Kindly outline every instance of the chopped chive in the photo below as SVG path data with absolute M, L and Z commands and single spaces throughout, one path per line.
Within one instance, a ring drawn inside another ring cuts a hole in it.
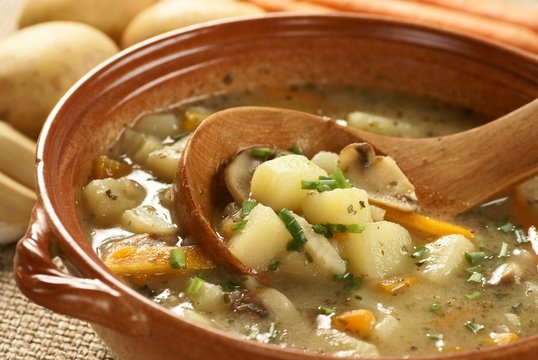
M 429 310 L 431 312 L 437 313 L 441 311 L 442 310 L 442 306 L 439 302 L 435 302 L 430 305 Z
M 414 252 L 412 253 L 411 257 L 419 259 L 423 259 L 428 251 L 427 247 L 423 245 L 419 245 L 414 248 Z
M 277 260 L 269 264 L 268 269 L 273 272 L 279 271 L 278 270 L 280 266 L 280 261 Z
M 330 315 L 336 313 L 336 307 L 329 307 L 321 306 L 318 308 L 321 314 L 326 315 Z
M 232 231 L 238 231 L 244 229 L 248 221 L 249 220 L 242 220 L 234 224 L 233 228 L 232 226 Z
M 344 224 L 326 224 L 326 226 L 330 232 L 335 233 L 343 233 L 347 231 L 347 226 Z
M 363 225 L 359 224 L 349 224 L 347 225 L 346 226 L 346 232 L 349 233 L 361 233 L 363 232 L 365 228 Z
M 349 182 L 345 177 L 344 173 L 343 172 L 340 168 L 336 168 L 336 169 L 332 175 L 332 176 L 335 180 L 338 188 L 350 188 L 351 186 Z
M 480 273 L 481 271 L 482 273 L 482 266 L 483 265 L 479 264 L 472 267 L 470 267 L 464 270 L 470 275 L 471 275 L 476 272 Z
M 241 217 L 244 218 L 249 215 L 252 210 L 257 204 L 255 200 L 246 200 L 242 202 Z
M 465 327 L 475 334 L 484 329 L 485 327 L 484 325 L 477 323 L 473 321 L 468 321 L 465 323 Z
M 255 147 L 250 150 L 251 157 L 252 156 L 256 158 L 265 158 L 271 153 L 271 149 L 267 147 Z
M 294 145 L 293 147 L 289 149 L 290 151 L 291 152 L 298 155 L 304 155 L 304 153 L 302 149 L 302 148 L 297 145 Z
M 514 232 L 516 236 L 516 240 L 518 244 L 528 243 L 529 241 L 529 240 L 522 229 L 516 229 Z
M 196 277 L 192 278 L 191 282 L 187 291 L 188 294 L 192 295 L 196 295 L 199 291 L 205 282 L 201 277 L 195 276 Z
M 509 222 L 505 222 L 507 223 L 502 224 L 497 227 L 497 230 L 507 233 L 512 232 L 515 230 L 515 226 L 511 223 Z
M 307 239 L 301 227 L 290 211 L 286 209 L 282 209 L 278 214 L 278 216 L 284 223 L 288 231 L 294 239 L 287 244 L 287 251 L 295 251 L 302 252 L 307 241 Z
M 512 305 L 511 306 L 512 310 L 517 313 L 518 312 L 520 311 L 523 304 L 521 302 L 517 302 L 519 303 L 516 303 Z
M 185 269 L 186 267 L 186 258 L 185 253 L 183 249 L 177 248 L 170 250 L 170 255 L 171 267 L 174 269 Z
M 470 264 L 474 264 L 481 261 L 485 259 L 486 256 L 484 252 L 466 252 L 465 255 L 465 257 Z
M 301 183 L 301 188 L 303 189 L 316 190 L 319 192 L 329 191 L 337 188 L 337 184 L 335 179 L 329 178 L 323 178 L 325 179 L 311 180 L 302 180 Z
M 500 252 L 498 256 L 500 258 L 507 258 L 509 255 L 509 247 L 508 243 L 504 242 L 503 241 L 502 246 Z
M 318 182 L 317 180 L 301 180 L 301 188 L 311 190 L 316 189 Z
M 428 333 L 430 334 L 426 334 L 427 337 L 432 340 L 436 341 L 443 340 L 444 337 L 443 334 L 432 334 Z
M 476 291 L 469 294 L 466 294 L 465 297 L 470 300 L 475 300 L 479 299 L 482 295 L 482 293 L 478 291 Z
M 325 236 L 326 238 L 330 238 L 333 236 L 331 232 L 323 225 L 319 224 L 313 224 L 312 227 L 313 231 L 319 234 L 321 234 Z
M 360 288 L 362 284 L 362 279 L 357 277 L 353 276 L 353 274 L 349 272 L 339 275 L 334 275 L 332 280 L 342 282 L 346 285 L 344 285 L 344 289 L 347 291 L 352 291 L 352 290 Z
M 469 277 L 468 282 L 478 283 L 482 283 L 484 277 L 481 273 L 475 272 Z

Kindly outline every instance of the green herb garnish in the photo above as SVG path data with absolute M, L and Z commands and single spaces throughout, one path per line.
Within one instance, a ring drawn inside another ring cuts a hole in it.
M 248 221 L 249 220 L 241 220 L 237 222 L 236 222 L 232 228 L 232 231 L 236 231 L 243 230 L 245 227 Z
M 312 190 L 316 190 L 319 192 L 329 191 L 337 188 L 337 183 L 335 179 L 330 178 L 330 179 L 307 180 L 302 180 L 301 183 L 301 188 L 303 189 Z
M 503 224 L 502 224 L 497 227 L 497 231 L 498 230 L 502 232 L 507 233 L 513 232 L 516 228 L 512 223 L 508 222 L 507 222 Z
M 244 218 L 249 215 L 252 210 L 257 204 L 258 203 L 254 200 L 246 200 L 242 202 L 241 217 Z
M 353 274 L 349 272 L 347 272 L 341 275 L 334 275 L 332 280 L 342 282 L 346 285 L 344 285 L 344 289 L 347 291 L 352 291 L 352 290 L 360 288 L 362 284 L 362 279 L 357 277 L 353 276 Z
M 484 277 L 481 273 L 477 272 L 474 272 L 468 279 L 467 281 L 469 282 L 478 283 L 482 283 Z
M 503 241 L 500 252 L 498 256 L 500 258 L 507 258 L 509 255 L 509 247 L 508 243 L 504 242 Z
M 426 334 L 427 337 L 432 340 L 436 341 L 443 340 L 444 337 L 443 334 Z
M 187 290 L 187 293 L 191 295 L 196 295 L 199 291 L 205 282 L 206 281 L 201 278 L 202 277 L 196 276 L 193 278 L 192 278 L 191 282 Z
M 470 264 L 474 264 L 479 262 L 485 259 L 486 257 L 485 253 L 483 252 L 466 252 L 465 255 L 465 257 Z
M 326 315 L 330 315 L 336 313 L 336 307 L 329 307 L 321 306 L 318 308 L 321 314 Z
M 429 310 L 431 312 L 438 313 L 442 310 L 442 306 L 439 302 L 435 302 L 430 305 Z
M 474 320 L 472 321 L 468 321 L 465 323 L 465 327 L 475 334 L 484 329 L 485 327 L 484 325 L 474 322 Z
M 271 154 L 271 149 L 267 147 L 255 147 L 250 150 L 251 157 L 252 156 L 256 158 L 260 158 L 263 159 L 267 157 L 267 156 Z
M 346 178 L 343 172 L 340 168 L 336 168 L 336 169 L 332 175 L 332 176 L 335 180 L 337 184 L 338 188 L 343 188 L 343 189 L 352 187 L 351 186 L 351 185 L 347 179 Z
M 323 225 L 319 224 L 313 224 L 312 227 L 313 231 L 319 234 L 321 234 L 325 236 L 326 238 L 330 238 L 334 235 Z
M 297 145 L 294 145 L 293 147 L 288 150 L 294 154 L 299 155 L 304 155 L 302 148 Z
M 304 251 L 304 245 L 307 243 L 307 239 L 301 227 L 290 211 L 286 209 L 282 209 L 278 214 L 278 216 L 284 223 L 288 231 L 294 239 L 287 244 L 287 250 L 300 252 Z
M 470 300 L 475 300 L 479 299 L 482 295 L 482 293 L 478 291 L 476 291 L 469 294 L 466 294 L 465 297 Z
M 183 249 L 177 248 L 170 250 L 170 257 L 171 267 L 174 269 L 186 269 L 186 258 L 185 253 Z
M 427 247 L 423 245 L 420 245 L 415 247 L 411 257 L 419 259 L 423 259 L 426 255 L 428 251 Z
M 483 265 L 479 264 L 472 267 L 470 267 L 464 270 L 470 275 L 471 275 L 476 272 L 480 273 L 481 271 L 482 273 L 482 266 Z
M 522 244 L 530 242 L 529 241 L 529 240 L 522 229 L 516 229 L 514 232 L 516 236 L 516 240 L 518 244 Z
M 240 288 L 240 285 L 230 280 L 219 284 L 219 287 L 225 292 L 232 292 Z

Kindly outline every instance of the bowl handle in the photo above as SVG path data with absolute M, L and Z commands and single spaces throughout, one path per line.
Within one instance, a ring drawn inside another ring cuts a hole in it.
M 98 279 L 84 278 L 75 277 L 62 272 L 52 260 L 50 250 L 53 243 L 54 236 L 47 222 L 47 216 L 39 202 L 34 208 L 29 228 L 18 244 L 14 261 L 14 274 L 17 285 L 26 296 L 36 303 L 53 311 L 103 326 L 115 330 L 133 335 L 147 335 L 150 331 L 143 311 L 137 311 L 119 290 L 113 288 Z

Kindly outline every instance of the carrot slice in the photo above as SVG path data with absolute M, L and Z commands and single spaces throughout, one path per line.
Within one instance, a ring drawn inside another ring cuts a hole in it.
M 526 27 L 512 24 L 504 21 L 495 20 L 471 14 L 413 1 L 388 0 L 378 1 L 348 0 L 308 0 L 313 3 L 343 11 L 378 15 L 390 17 L 425 25 L 460 31 L 472 35 L 513 46 L 533 52 L 538 54 L 538 33 Z
M 114 178 L 118 178 L 126 175 L 131 172 L 131 168 L 128 164 L 118 161 L 111 159 L 105 155 L 97 157 L 93 164 L 94 176 L 95 179 Z
M 414 276 L 397 276 L 381 280 L 378 284 L 378 287 L 383 291 L 388 294 L 394 294 L 399 291 L 405 289 L 409 287 L 417 281 L 417 278 Z
M 165 274 L 180 274 L 189 271 L 195 271 L 215 267 L 209 258 L 196 246 L 189 246 L 181 247 L 185 254 L 186 265 L 186 269 L 175 269 L 171 267 L 170 250 L 178 248 L 169 246 L 155 247 L 137 248 L 133 246 L 127 246 L 117 250 L 105 259 L 105 264 L 114 274 L 127 276 L 142 277 Z
M 503 1 L 487 0 L 475 0 L 471 1 L 467 0 L 417 0 L 419 1 L 464 12 L 499 20 L 530 28 L 538 32 L 538 10 L 528 6 L 524 6 Z
M 371 311 L 363 309 L 349 311 L 334 315 L 331 319 L 331 326 L 338 330 L 348 332 L 359 337 L 364 338 L 368 337 L 371 333 L 376 322 L 375 316 Z
M 267 11 L 273 12 L 284 11 L 294 11 L 323 12 L 336 11 L 333 8 L 320 5 L 312 4 L 304 1 L 286 0 L 246 0 L 262 8 Z
M 387 207 L 382 207 L 386 210 L 385 215 L 385 219 L 399 224 L 407 228 L 419 231 L 425 233 L 437 236 L 441 236 L 453 234 L 460 234 L 469 239 L 473 239 L 474 235 L 470 230 L 451 223 L 413 212 L 406 212 Z

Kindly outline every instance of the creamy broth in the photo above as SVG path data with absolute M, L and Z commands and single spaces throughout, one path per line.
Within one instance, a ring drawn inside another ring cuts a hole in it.
M 464 130 L 480 123 L 482 119 L 471 112 L 424 99 L 356 88 L 318 88 L 313 85 L 282 89 L 259 89 L 239 94 L 217 95 L 203 99 L 184 101 L 169 109 L 161 109 L 151 116 L 166 116 L 167 127 L 152 142 L 140 135 L 143 130 L 155 133 L 150 120 L 142 118 L 134 127 L 135 133 L 124 133 L 118 143 L 107 155 L 113 162 L 97 160 L 94 178 L 105 179 L 98 184 L 90 182 L 83 191 L 84 204 L 81 213 L 95 250 L 108 265 L 141 293 L 181 316 L 232 332 L 255 341 L 341 356 L 418 356 L 435 353 L 477 349 L 504 344 L 536 333 L 535 312 L 538 301 L 538 281 L 533 243 L 532 212 L 537 191 L 536 180 L 517 190 L 515 195 L 445 221 L 472 232 L 473 238 L 465 240 L 472 248 L 467 257 L 462 253 L 459 268 L 445 279 L 433 281 L 422 275 L 432 252 L 425 249 L 441 237 L 424 228 L 408 228 L 414 248 L 405 250 L 403 255 L 411 265 L 407 272 L 385 279 L 374 279 L 347 271 L 341 277 L 321 270 L 310 260 L 296 260 L 302 254 L 291 251 L 274 260 L 264 274 L 271 285 L 272 291 L 251 277 L 234 274 L 200 261 L 187 264 L 195 270 L 174 269 L 183 260 L 175 258 L 170 249 L 182 246 L 190 260 L 193 240 L 181 237 L 171 215 L 172 203 L 170 184 L 173 178 L 168 165 L 161 162 L 170 150 L 177 157 L 186 138 L 178 135 L 191 130 L 209 113 L 236 105 L 259 105 L 292 108 L 348 121 L 348 125 L 392 135 L 414 137 L 438 136 Z M 376 318 L 366 336 L 334 325 L 334 317 L 358 309 L 366 310 Z M 161 152 L 149 162 L 147 154 L 157 150 Z M 121 210 L 110 210 L 110 204 L 122 203 Z M 173 147 L 162 153 L 160 142 Z M 137 257 L 136 252 L 153 251 L 145 255 Z M 286 301 L 292 302 L 291 311 L 286 306 Z M 133 143 L 141 145 L 133 151 Z

